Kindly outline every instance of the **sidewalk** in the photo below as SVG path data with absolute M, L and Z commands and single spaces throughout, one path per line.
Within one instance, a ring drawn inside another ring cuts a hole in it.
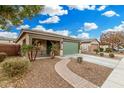
M 118 64 L 110 75 L 102 86 L 102 88 L 124 88 L 124 57 Z

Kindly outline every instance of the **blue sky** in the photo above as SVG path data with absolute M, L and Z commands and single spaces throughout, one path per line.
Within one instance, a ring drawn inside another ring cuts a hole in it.
M 99 38 L 102 32 L 106 32 L 112 30 L 123 30 L 124 28 L 124 14 L 123 9 L 124 11 L 124 6 L 113 5 L 109 6 L 98 5 L 94 6 L 85 5 L 87 6 L 81 5 L 66 6 L 60 5 L 61 6 L 56 5 L 58 6 L 45 6 L 44 10 L 40 13 L 34 17 L 30 20 L 26 18 L 23 21 L 24 23 L 17 27 L 13 26 L 11 30 L 11 32 L 6 32 L 0 31 L 0 36 L 11 37 L 17 37 L 20 31 L 20 29 L 25 28 L 36 30 L 48 31 L 48 32 L 60 34 L 77 38 Z

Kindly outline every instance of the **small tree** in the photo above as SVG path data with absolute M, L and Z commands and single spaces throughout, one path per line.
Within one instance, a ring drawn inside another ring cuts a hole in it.
M 52 45 L 50 54 L 51 58 L 52 59 L 56 57 L 54 56 L 58 53 L 59 47 L 59 45 L 57 43 L 53 42 L 51 42 Z
M 38 46 L 27 45 L 23 45 L 21 48 L 21 50 L 24 56 L 25 55 L 27 54 L 28 56 L 28 58 L 30 62 L 34 62 L 36 59 L 39 48 Z
M 119 46 L 121 46 L 124 42 L 124 31 L 107 31 L 109 32 L 102 33 L 102 35 L 100 37 L 101 44 L 107 44 L 111 47 L 109 48 L 112 48 L 112 50 L 115 48 L 119 48 Z
M 30 62 L 33 61 L 32 52 L 33 46 L 29 45 L 25 45 L 27 44 L 23 45 L 22 44 L 21 51 L 23 56 L 25 56 L 27 53 L 28 57 L 28 58 Z

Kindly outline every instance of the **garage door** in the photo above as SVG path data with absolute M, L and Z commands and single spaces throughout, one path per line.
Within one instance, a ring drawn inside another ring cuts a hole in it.
M 65 55 L 74 54 L 78 53 L 78 43 L 66 42 L 64 42 L 63 51 L 64 56 Z

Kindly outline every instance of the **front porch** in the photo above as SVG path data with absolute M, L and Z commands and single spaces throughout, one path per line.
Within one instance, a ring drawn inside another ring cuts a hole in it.
M 52 43 L 57 45 L 57 49 L 56 47 L 57 52 L 55 54 L 56 56 L 60 56 L 60 41 L 48 40 L 40 39 L 32 38 L 32 45 L 35 46 L 37 44 L 39 48 L 39 50 L 37 56 L 38 57 L 45 57 L 50 56 L 51 49 L 52 47 Z

